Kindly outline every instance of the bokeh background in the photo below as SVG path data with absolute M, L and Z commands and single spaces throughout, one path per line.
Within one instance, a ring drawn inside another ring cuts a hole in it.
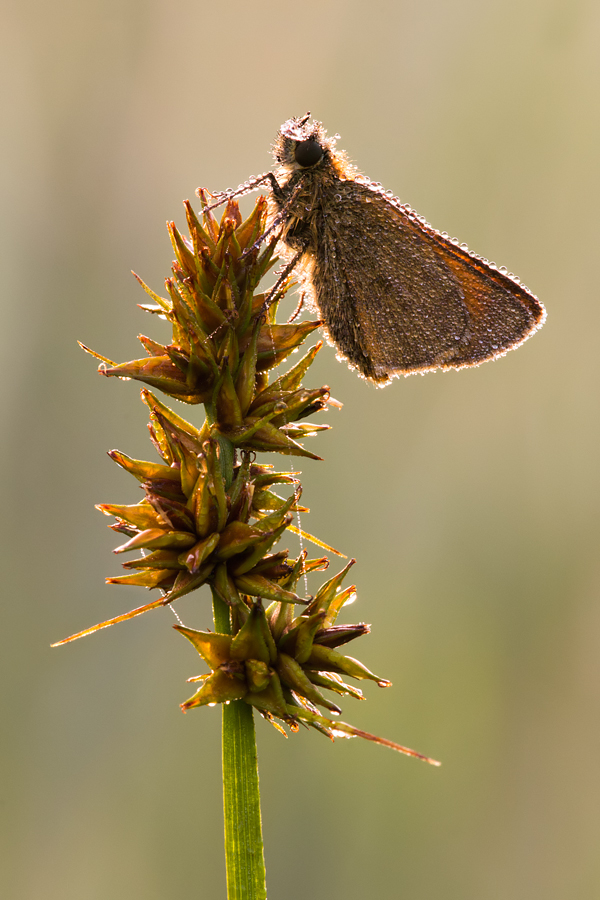
M 104 455 L 110 447 L 149 459 L 145 413 L 136 384 L 103 380 L 76 344 L 77 337 L 117 361 L 137 357 L 139 330 L 161 339 L 167 327 L 136 309 L 144 297 L 128 272 L 133 269 L 159 291 L 172 259 L 164 221 L 183 223 L 181 202 L 201 184 L 217 191 L 270 167 L 269 147 L 282 121 L 311 109 L 363 170 L 471 248 L 515 272 L 544 300 L 550 314 L 545 329 L 515 353 L 479 369 L 409 378 L 377 392 L 323 351 L 309 383 L 328 383 L 345 408 L 328 416 L 335 429 L 317 440 L 324 462 L 303 464 L 307 529 L 360 560 L 353 572 L 360 598 L 347 617 L 374 625 L 356 654 L 395 685 L 390 691 L 367 687 L 368 703 L 344 702 L 344 719 L 444 760 L 439 771 L 358 740 L 330 743 L 312 731 L 286 740 L 259 721 L 259 751 L 270 900 L 376 897 L 380 900 L 589 900 L 600 895 L 600 615 L 598 409 L 600 307 L 598 285 L 600 7 L 591 0 L 328 0 L 293 3 L 183 0 L 4 0 L 2 34 L 2 404 L 2 794 L 3 896 L 10 900 L 187 900 L 224 897 L 219 709 L 179 713 L 200 663 L 165 610 L 53 651 L 50 642 L 143 602 L 141 590 L 103 586 L 103 578 L 119 572 L 112 535 L 93 503 L 136 501 L 136 485 Z M 209 598 L 201 592 L 178 606 L 187 625 L 209 626 Z

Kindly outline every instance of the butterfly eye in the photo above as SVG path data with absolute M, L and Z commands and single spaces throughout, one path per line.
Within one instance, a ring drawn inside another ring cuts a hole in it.
M 294 153 L 296 162 L 303 167 L 309 167 L 314 165 L 322 159 L 323 155 L 323 150 L 320 144 L 314 138 L 297 143 Z

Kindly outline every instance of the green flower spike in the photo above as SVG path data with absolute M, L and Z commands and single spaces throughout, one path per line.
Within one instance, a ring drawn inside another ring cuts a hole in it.
M 276 263 L 274 239 L 260 252 L 255 245 L 266 224 L 266 201 L 261 198 L 243 223 L 236 202 L 229 201 L 220 225 L 205 208 L 202 225 L 189 204 L 185 204 L 190 237 L 183 237 L 172 222 L 169 231 L 176 258 L 166 285 L 168 297 L 159 297 L 136 276 L 155 304 L 141 307 L 166 319 L 172 327 L 172 342 L 163 345 L 145 336 L 139 337 L 149 357 L 117 365 L 102 357 L 101 374 L 137 380 L 185 403 L 206 405 L 206 420 L 200 429 L 178 416 L 145 387 L 141 395 L 150 412 L 149 432 L 160 462 L 136 460 L 115 449 L 108 455 L 139 482 L 145 497 L 134 505 L 100 504 L 98 509 L 117 520 L 111 527 L 127 539 L 114 550 L 119 555 L 138 550 L 142 555 L 123 563 L 126 574 L 106 579 L 111 584 L 140 586 L 161 591 L 160 598 L 69 637 L 61 644 L 168 604 L 207 584 L 213 596 L 230 607 L 231 634 L 195 631 L 175 625 L 192 642 L 212 671 L 183 709 L 242 699 L 271 721 L 281 720 L 295 730 L 301 722 L 329 735 L 362 736 L 431 762 L 427 757 L 320 715 L 319 706 L 337 715 L 341 710 L 322 690 L 363 699 L 361 691 L 343 681 L 343 677 L 372 680 L 383 686 L 390 684 L 335 648 L 368 632 L 368 625 L 334 625 L 340 609 L 355 590 L 339 588 L 352 563 L 323 585 L 312 601 L 295 593 L 302 573 L 327 566 L 327 560 L 288 559 L 287 551 L 271 552 L 286 530 L 299 531 L 293 523 L 302 490 L 294 474 L 278 472 L 254 462 L 255 450 L 320 459 L 296 441 L 326 428 L 301 421 L 328 406 L 329 388 L 305 389 L 301 384 L 322 343 L 317 344 L 286 372 L 269 383 L 268 372 L 302 344 L 321 323 L 276 324 L 276 306 L 289 285 L 285 283 L 272 297 L 254 293 L 261 278 Z M 292 485 L 295 490 L 287 500 L 270 489 L 275 485 Z M 304 613 L 294 616 L 294 605 L 305 605 Z M 300 531 L 321 546 L 328 546 Z
M 188 202 L 185 206 L 190 237 L 184 237 L 171 222 L 169 229 L 175 260 L 162 297 L 137 278 L 152 302 L 140 308 L 167 322 L 172 333 L 166 344 L 140 335 L 147 357 L 118 364 L 82 345 L 102 362 L 98 370 L 105 376 L 139 381 L 150 418 L 149 435 L 158 457 L 154 461 L 136 460 L 115 449 L 108 454 L 138 482 L 137 503 L 99 505 L 100 511 L 116 520 L 110 527 L 121 536 L 116 552 L 126 573 L 107 579 L 110 584 L 139 586 L 159 592 L 156 599 L 57 642 L 63 644 L 171 603 L 205 585 L 210 587 L 216 631 L 196 631 L 181 625 L 174 626 L 194 645 L 211 671 L 192 680 L 201 684 L 182 709 L 223 703 L 223 772 L 228 895 L 231 900 L 266 897 L 253 714 L 254 708 L 284 734 L 304 724 L 332 738 L 358 736 L 437 765 L 434 760 L 333 718 L 341 711 L 330 695 L 363 699 L 363 693 L 346 679 L 389 684 L 339 648 L 369 631 L 367 624 L 337 625 L 338 612 L 354 594 L 354 587 L 342 589 L 342 581 L 354 561 L 322 586 L 314 598 L 300 595 L 297 586 L 305 574 L 327 568 L 328 559 L 291 558 L 278 544 L 288 530 L 339 556 L 344 555 L 301 529 L 295 514 L 308 511 L 300 505 L 301 488 L 295 471 L 280 471 L 256 461 L 257 452 L 320 460 L 303 442 L 330 426 L 313 424 L 312 415 L 341 404 L 331 398 L 328 387 L 306 388 L 302 383 L 322 344 L 318 343 L 288 369 L 271 380 L 271 371 L 299 348 L 321 323 L 317 321 L 276 323 L 276 311 L 291 282 L 282 276 L 268 294 L 256 292 L 261 279 L 276 263 L 276 236 L 266 242 L 267 202 L 261 197 L 245 222 L 236 203 L 230 200 L 219 224 L 211 213 L 205 191 L 201 191 L 202 223 Z M 163 404 L 153 391 L 206 410 L 203 424 L 194 425 Z

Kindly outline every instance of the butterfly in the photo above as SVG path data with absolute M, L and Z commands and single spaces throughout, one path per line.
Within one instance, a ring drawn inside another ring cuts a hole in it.
M 306 115 L 283 123 L 272 150 L 279 168 L 249 181 L 227 197 L 253 190 L 262 182 L 269 182 L 270 231 L 280 226 L 279 240 L 288 263 L 284 274 L 295 269 L 301 281 L 304 300 L 317 309 L 328 338 L 346 362 L 368 380 L 382 386 L 395 376 L 480 365 L 517 347 L 543 325 L 546 315 L 543 305 L 515 276 L 467 250 L 466 246 L 435 230 L 416 212 L 358 172 L 343 151 L 336 150 L 337 135 L 329 137 L 322 124 Z

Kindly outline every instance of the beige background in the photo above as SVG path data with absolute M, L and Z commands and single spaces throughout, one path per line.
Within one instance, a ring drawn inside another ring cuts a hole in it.
M 481 369 L 411 378 L 375 392 L 323 351 L 309 384 L 329 383 L 345 409 L 327 416 L 334 430 L 311 444 L 326 461 L 303 464 L 307 528 L 360 560 L 354 571 L 360 598 L 348 615 L 374 624 L 355 654 L 395 684 L 388 692 L 367 687 L 368 703 L 344 702 L 344 719 L 443 759 L 440 771 L 356 740 L 331 744 L 313 731 L 284 740 L 260 721 L 259 743 L 270 900 L 398 900 L 588 900 L 599 895 L 600 617 L 598 414 L 598 246 L 600 7 L 591 0 L 403 0 L 399 2 L 254 2 L 5 0 L 1 42 L 3 151 L 2 314 L 3 529 L 2 726 L 3 896 L 12 900 L 183 900 L 223 898 L 218 709 L 180 715 L 186 678 L 201 671 L 193 651 L 173 630 L 168 609 L 51 652 L 49 642 L 144 601 L 141 590 L 104 587 L 103 578 L 120 570 L 110 552 L 115 542 L 94 502 L 135 502 L 137 488 L 104 454 L 111 446 L 147 458 L 146 416 L 135 384 L 101 380 L 76 338 L 119 361 L 138 356 L 137 331 L 162 338 L 167 331 L 136 308 L 143 296 L 128 272 L 133 268 L 159 291 L 172 259 L 164 220 L 183 222 L 181 202 L 200 184 L 224 189 L 270 167 L 269 146 L 281 121 L 312 109 L 366 173 L 476 251 L 517 272 L 548 306 L 548 325 L 519 351 Z M 209 598 L 202 592 L 178 606 L 188 625 L 208 627 Z

